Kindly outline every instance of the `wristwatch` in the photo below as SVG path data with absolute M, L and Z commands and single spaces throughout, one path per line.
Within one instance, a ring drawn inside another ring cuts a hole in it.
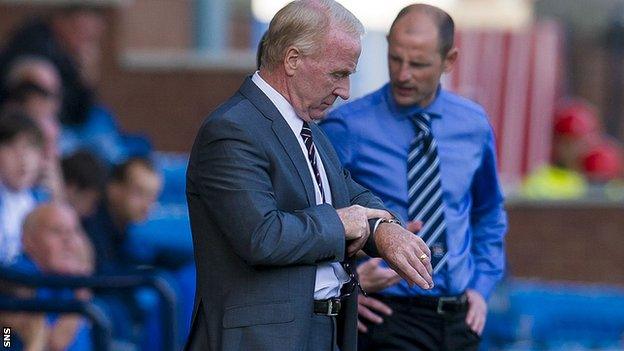
M 371 256 L 375 257 L 379 256 L 375 242 L 374 234 L 380 224 L 385 223 L 395 223 L 401 226 L 403 226 L 398 218 L 395 217 L 390 219 L 386 218 L 373 218 L 369 219 L 370 235 L 363 248 L 365 252 Z
M 390 219 L 381 217 L 383 218 L 375 218 L 369 219 L 370 234 L 373 235 L 376 231 L 379 225 L 383 223 L 392 223 L 401 225 L 400 221 L 398 219 L 394 218 L 390 218 Z

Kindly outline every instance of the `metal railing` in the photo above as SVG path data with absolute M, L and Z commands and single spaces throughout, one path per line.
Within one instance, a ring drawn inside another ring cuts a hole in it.
M 178 326 L 176 317 L 177 311 L 177 301 L 175 291 L 163 276 L 153 271 L 140 272 L 128 274 L 84 276 L 45 275 L 28 273 L 11 268 L 0 266 L 0 281 L 18 284 L 35 288 L 45 288 L 70 289 L 87 288 L 108 290 L 144 287 L 153 287 L 164 302 L 162 317 L 163 349 L 172 351 L 177 349 Z M 76 300 L 24 299 L 14 298 L 0 299 L 0 310 L 13 311 L 71 313 L 78 313 L 88 318 L 93 324 L 94 346 L 97 351 L 110 350 L 111 340 L 111 328 L 110 323 L 99 307 L 92 303 Z

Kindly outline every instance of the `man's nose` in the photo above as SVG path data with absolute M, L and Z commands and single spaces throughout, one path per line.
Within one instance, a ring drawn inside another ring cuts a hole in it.
M 399 72 L 398 77 L 399 81 L 404 82 L 410 80 L 411 74 L 411 73 L 408 66 L 406 64 L 402 64 L 400 69 Z
M 347 78 L 340 80 L 336 89 L 335 90 L 335 94 L 344 100 L 348 100 L 350 96 L 350 78 L 347 77 Z

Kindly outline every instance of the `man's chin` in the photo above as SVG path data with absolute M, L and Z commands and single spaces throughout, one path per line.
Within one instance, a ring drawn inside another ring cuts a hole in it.
M 417 100 L 415 97 L 411 96 L 406 96 L 397 94 L 393 94 L 396 104 L 403 107 L 412 106 L 416 104 L 417 104 Z
M 327 108 L 319 109 L 315 110 L 310 112 L 309 116 L 311 120 L 319 120 L 323 119 L 326 115 L 329 108 L 328 106 Z

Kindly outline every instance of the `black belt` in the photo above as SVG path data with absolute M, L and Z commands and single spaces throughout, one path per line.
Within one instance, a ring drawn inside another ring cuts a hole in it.
M 342 306 L 342 302 L 340 298 L 331 298 L 333 299 L 319 300 L 314 300 L 314 313 L 316 314 L 328 316 L 337 316 L 340 311 Z
M 468 308 L 467 296 L 463 294 L 458 296 L 439 297 L 423 296 L 404 297 L 394 296 L 383 296 L 377 295 L 373 297 L 380 299 L 380 300 L 403 305 L 420 307 L 432 310 L 440 314 L 459 312 L 465 312 Z

